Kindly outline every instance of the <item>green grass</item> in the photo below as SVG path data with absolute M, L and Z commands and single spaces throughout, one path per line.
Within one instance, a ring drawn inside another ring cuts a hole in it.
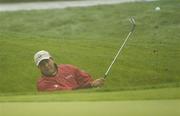
M 25 2 L 43 2 L 56 1 L 78 1 L 76 0 L 0 0 L 0 3 L 12 3 Z
M 58 115 L 67 116 L 101 116 L 99 115 L 108 116 L 110 115 L 115 116 L 179 116 L 180 98 L 180 81 L 179 74 L 180 44 L 179 35 L 180 23 L 179 18 L 180 14 L 178 11 L 180 4 L 178 1 L 159 1 L 161 2 L 139 3 L 130 3 L 106 6 L 100 6 L 85 8 L 70 8 L 63 10 L 55 10 L 8 12 L 0 12 L 0 93 L 0 115 L 7 116 L 33 116 L 31 115 L 46 116 Z M 33 62 L 33 56 L 36 51 L 43 49 L 50 51 L 58 63 L 67 63 L 76 65 L 92 74 L 94 78 L 101 77 L 105 72 L 115 53 L 123 41 L 129 31 L 130 26 L 128 20 L 128 16 L 134 16 L 137 23 L 137 28 L 121 55 L 117 60 L 112 69 L 104 87 L 84 90 L 56 92 L 36 92 L 36 81 L 40 74 Z M 161 6 L 161 11 L 156 13 L 153 9 L 157 6 Z
M 57 63 L 73 64 L 87 71 L 95 78 L 99 78 L 103 75 L 118 49 L 129 32 L 130 26 L 128 19 L 130 16 L 134 16 L 137 23 L 137 27 L 135 32 L 123 50 L 121 55 L 117 60 L 112 69 L 104 87 L 103 87 L 98 91 L 115 91 L 131 89 L 137 89 L 167 87 L 180 87 L 179 69 L 180 49 L 179 47 L 180 43 L 180 32 L 180 19 L 179 21 L 180 12 L 178 12 L 180 4 L 178 1 L 157 1 L 159 2 L 137 3 L 129 3 L 114 5 L 89 7 L 87 8 L 70 8 L 62 10 L 44 10 L 9 12 L 0 12 L 0 79 L 0 95 L 24 93 L 36 93 L 36 81 L 40 74 L 33 61 L 33 56 L 36 51 L 43 49 L 49 51 L 55 59 Z M 160 12 L 155 12 L 154 9 L 157 5 L 162 6 Z M 94 92 L 93 88 L 92 90 L 84 90 L 84 92 Z
M 54 116 L 58 115 L 69 116 L 82 116 L 86 115 L 87 116 L 102 116 L 100 115 L 107 116 L 111 115 L 113 116 L 117 116 L 121 115 L 126 116 L 173 116 L 179 116 L 180 114 L 179 108 L 180 106 L 180 100 L 155 100 L 145 101 L 141 100 L 143 101 L 125 101 L 105 102 L 58 102 L 54 103 L 50 102 L 46 103 L 28 103 L 24 102 L 18 103 L 0 103 L 0 109 L 1 115 L 6 116 L 30 116 L 34 115 L 43 116 Z
M 93 92 L 85 92 L 81 90 L 82 91 L 67 92 L 63 92 L 45 93 L 37 93 L 32 95 L 28 94 L 24 95 L 12 95 L 0 96 L 0 102 L 57 102 L 62 101 L 60 102 L 66 101 L 70 102 L 75 101 L 113 101 L 132 100 L 165 100 L 180 99 L 180 92 L 180 88 L 161 88 L 159 89 L 153 89 L 143 90 L 139 90 L 133 91 L 135 90 L 127 91 L 123 91 L 105 92 L 97 92 L 99 91 Z

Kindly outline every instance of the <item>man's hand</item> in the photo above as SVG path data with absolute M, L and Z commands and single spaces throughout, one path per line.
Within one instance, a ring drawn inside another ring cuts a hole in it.
M 100 78 L 95 80 L 91 83 L 92 88 L 93 87 L 99 87 L 103 85 L 104 85 L 105 79 L 104 78 Z

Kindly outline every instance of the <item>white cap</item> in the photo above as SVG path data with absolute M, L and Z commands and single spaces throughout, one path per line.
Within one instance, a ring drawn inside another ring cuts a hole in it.
M 37 66 L 38 66 L 41 61 L 45 59 L 49 59 L 51 56 L 47 51 L 41 50 L 42 51 L 38 51 L 34 56 L 34 61 Z

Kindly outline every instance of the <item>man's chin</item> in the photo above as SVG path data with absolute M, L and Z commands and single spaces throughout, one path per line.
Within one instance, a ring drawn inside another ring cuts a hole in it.
M 54 72 L 52 73 L 42 73 L 44 76 L 51 77 L 56 75 L 56 73 Z

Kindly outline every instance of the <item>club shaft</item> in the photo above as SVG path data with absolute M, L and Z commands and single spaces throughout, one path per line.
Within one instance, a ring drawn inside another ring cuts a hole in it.
M 104 78 L 106 78 L 112 66 L 116 60 L 118 56 L 121 52 L 126 43 L 133 31 L 130 31 L 123 43 L 119 50 L 118 51 L 112 62 L 108 68 L 104 76 Z

